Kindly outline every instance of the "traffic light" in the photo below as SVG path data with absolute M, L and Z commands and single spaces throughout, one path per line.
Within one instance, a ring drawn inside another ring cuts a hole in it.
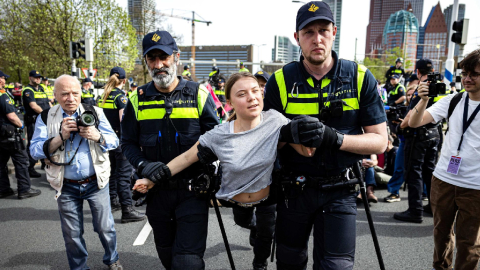
M 456 32 L 452 34 L 451 41 L 457 44 L 465 45 L 467 43 L 467 39 L 469 24 L 469 19 L 462 19 L 453 23 L 452 30 L 456 31 Z
M 85 41 L 75 42 L 71 41 L 70 44 L 70 57 L 74 59 L 84 58 L 85 60 Z

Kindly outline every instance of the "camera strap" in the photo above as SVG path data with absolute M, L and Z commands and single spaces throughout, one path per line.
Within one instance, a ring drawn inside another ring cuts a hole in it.
M 464 108 L 463 121 L 463 132 L 461 136 L 459 144 L 457 150 L 457 155 L 458 157 L 463 141 L 464 135 L 466 131 L 476 116 L 480 110 L 480 103 L 472 113 L 470 117 L 468 118 L 468 108 L 469 98 L 467 93 L 465 100 Z
M 48 160 L 53 164 L 59 166 L 66 166 L 71 165 L 71 164 L 75 157 L 80 147 L 84 140 L 85 139 L 81 138 L 78 146 L 74 154 L 68 163 L 58 163 L 52 160 L 51 157 L 49 150 L 49 148 L 51 141 L 55 138 L 51 138 L 44 142 L 43 149 L 44 153 Z M 73 143 L 73 138 L 69 141 L 71 141 L 71 146 Z

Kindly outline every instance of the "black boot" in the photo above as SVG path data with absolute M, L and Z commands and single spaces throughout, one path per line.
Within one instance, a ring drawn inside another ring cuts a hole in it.
M 266 259 L 264 262 L 256 262 L 254 258 L 252 265 L 253 265 L 253 269 L 256 270 L 267 270 L 268 262 Z
M 121 207 L 122 209 L 122 214 L 121 223 L 135 222 L 144 220 L 146 218 L 145 214 L 135 210 L 133 208 L 131 205 L 127 206 L 122 205 Z
M 122 207 L 117 197 L 116 197 L 112 199 L 111 200 L 111 211 L 112 213 L 118 211 L 122 209 Z
M 32 178 L 40 178 L 41 176 L 41 174 L 37 172 L 34 168 L 30 168 L 32 169 L 29 169 L 29 176 Z

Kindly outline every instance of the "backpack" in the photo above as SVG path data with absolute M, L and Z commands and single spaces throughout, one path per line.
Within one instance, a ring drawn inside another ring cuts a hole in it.
M 462 97 L 463 92 L 459 93 L 457 93 L 452 99 L 450 102 L 448 110 L 447 123 L 449 120 L 449 119 L 458 103 L 459 103 Z M 445 135 L 447 134 L 449 129 L 449 124 L 446 130 Z

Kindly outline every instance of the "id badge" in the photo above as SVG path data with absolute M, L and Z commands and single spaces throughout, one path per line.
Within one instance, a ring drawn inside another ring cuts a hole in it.
M 456 175 L 458 174 L 461 163 L 462 158 L 460 157 L 455 156 L 451 156 L 447 170 L 447 173 L 450 173 Z

